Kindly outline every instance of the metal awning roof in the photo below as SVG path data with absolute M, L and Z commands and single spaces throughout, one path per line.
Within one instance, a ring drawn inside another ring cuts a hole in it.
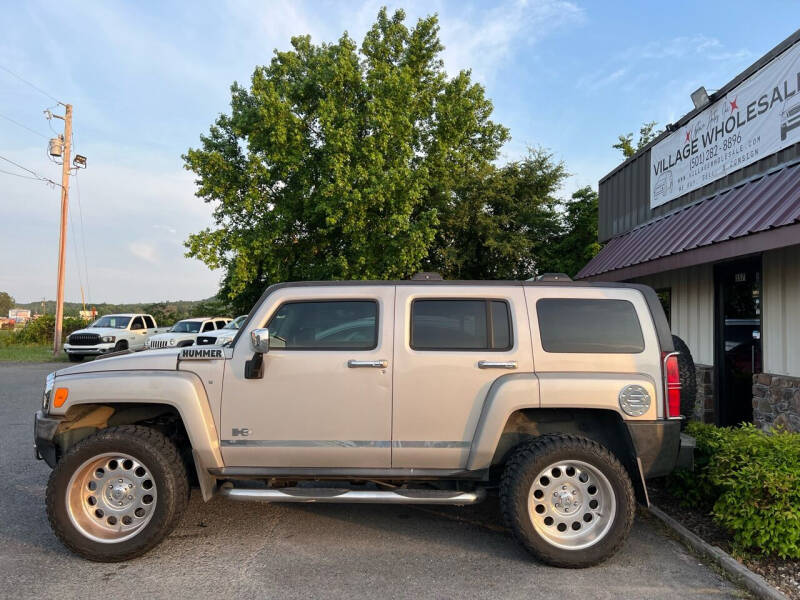
M 751 179 L 718 194 L 659 218 L 612 239 L 577 275 L 576 279 L 602 279 L 615 280 L 628 279 L 654 273 L 800 243 L 800 162 Z

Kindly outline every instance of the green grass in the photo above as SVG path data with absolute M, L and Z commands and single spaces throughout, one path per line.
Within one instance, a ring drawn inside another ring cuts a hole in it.
M 4 344 L 0 340 L 0 362 L 65 362 L 68 360 L 66 356 L 63 352 L 56 357 L 53 356 L 51 345 L 38 344 L 22 345 L 23 344 L 8 345 Z

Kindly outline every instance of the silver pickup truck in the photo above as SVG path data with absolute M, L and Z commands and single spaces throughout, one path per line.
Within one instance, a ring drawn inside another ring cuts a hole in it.
M 367 502 L 465 505 L 481 501 L 489 493 L 499 493 L 503 516 L 517 538 L 537 559 L 557 566 L 582 567 L 598 563 L 615 552 L 625 540 L 634 519 L 636 502 L 647 503 L 645 479 L 669 473 L 678 464 L 691 462 L 691 439 L 681 435 L 679 372 L 670 331 L 654 291 L 641 285 L 574 283 L 555 276 L 527 282 L 464 282 L 429 279 L 391 282 L 307 282 L 269 286 L 229 345 L 188 347 L 114 356 L 49 374 L 35 422 L 36 454 L 53 468 L 46 492 L 47 513 L 55 533 L 68 548 L 91 561 L 119 561 L 138 556 L 158 544 L 177 524 L 187 504 L 190 484 L 197 483 L 203 498 L 274 502 Z

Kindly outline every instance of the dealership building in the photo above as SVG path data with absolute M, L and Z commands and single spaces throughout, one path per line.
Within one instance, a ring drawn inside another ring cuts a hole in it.
M 725 426 L 749 420 L 764 428 L 779 425 L 800 432 L 800 29 L 712 95 L 701 88 L 691 95 L 696 108 L 668 127 L 664 133 L 599 181 L 599 237 L 605 248 L 577 274 L 577 279 L 638 282 L 650 285 L 659 293 L 674 334 L 685 340 L 697 367 L 698 390 L 694 417 Z

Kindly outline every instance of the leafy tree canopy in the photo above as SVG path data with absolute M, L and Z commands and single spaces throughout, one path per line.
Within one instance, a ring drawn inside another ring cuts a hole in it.
M 0 316 L 7 317 L 9 310 L 15 306 L 15 299 L 6 292 L 0 292 Z
M 419 270 L 428 256 L 440 222 L 457 185 L 488 169 L 508 135 L 507 129 L 491 120 L 492 104 L 466 70 L 449 79 L 443 69 L 436 16 L 421 19 L 409 29 L 402 9 L 390 16 L 383 8 L 359 48 L 346 33 L 334 44 L 313 45 L 309 36 L 294 37 L 291 51 L 277 52 L 269 65 L 256 68 L 249 88 L 232 85 L 231 113 L 219 117 L 197 149 L 190 149 L 184 157 L 185 167 L 197 175 L 198 195 L 214 206 L 215 227 L 189 236 L 186 254 L 225 271 L 221 292 L 240 310 L 249 309 L 267 284 L 285 280 L 402 278 Z M 514 241 L 510 238 L 497 241 L 501 246 Z
M 642 124 L 640 129 L 638 142 L 634 147 L 633 138 L 633 133 L 622 134 L 618 136 L 618 142 L 612 145 L 613 148 L 620 150 L 626 159 L 634 155 L 661 134 L 662 130 L 656 129 L 657 122 L 654 121 Z

